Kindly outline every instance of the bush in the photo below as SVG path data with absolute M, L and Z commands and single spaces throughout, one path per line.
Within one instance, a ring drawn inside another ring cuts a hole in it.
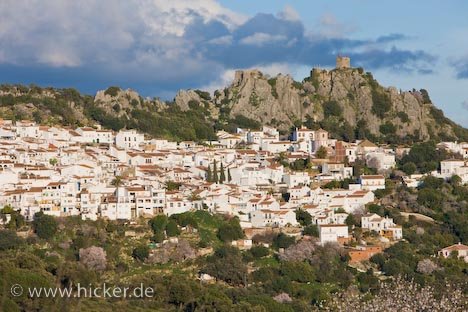
M 15 249 L 22 245 L 25 241 L 23 239 L 17 236 L 16 232 L 9 230 L 0 230 L 0 251 L 11 249 Z
M 397 115 L 401 121 L 402 122 L 406 123 L 409 122 L 409 117 L 407 113 L 402 111 L 401 111 L 397 113 Z
M 307 226 L 306 226 L 303 231 L 303 234 L 306 235 L 317 237 L 319 237 L 319 233 L 317 225 L 312 224 Z
M 251 255 L 255 258 L 261 258 L 266 256 L 269 255 L 269 250 L 267 247 L 261 246 L 253 246 L 249 251 Z
M 306 211 L 302 209 L 299 209 L 295 211 L 296 215 L 296 219 L 300 224 L 302 226 L 307 226 L 311 224 L 312 222 L 312 218 L 310 214 Z
M 341 117 L 343 112 L 343 111 L 340 105 L 339 105 L 337 101 L 328 101 L 323 104 L 324 117 L 327 118 L 333 116 L 337 117 Z
M 375 115 L 381 118 L 384 118 L 386 114 L 390 110 L 392 106 L 391 101 L 389 95 L 384 92 L 385 91 L 380 91 L 373 87 L 372 92 L 372 101 L 373 99 L 372 111 Z
M 403 171 L 408 175 L 414 174 L 416 172 L 417 168 L 417 167 L 413 162 L 409 162 L 407 163 L 406 163 L 401 167 L 402 171 Z
M 240 226 L 238 218 L 232 218 L 232 219 L 225 223 L 220 226 L 218 230 L 217 236 L 220 240 L 224 242 L 233 241 L 241 238 L 245 236 L 244 235 L 241 227 Z
M 133 249 L 132 256 L 135 259 L 143 262 L 144 260 L 148 258 L 149 254 L 149 247 L 146 245 L 141 245 Z
M 117 96 L 118 92 L 122 90 L 121 89 L 120 87 L 112 86 L 110 87 L 109 88 L 105 90 L 104 94 L 109 95 L 113 97 Z
M 168 237 L 172 237 L 177 236 L 180 234 L 180 230 L 178 228 L 177 223 L 173 220 L 169 220 L 166 226 L 166 233 Z
M 106 253 L 103 248 L 94 246 L 79 250 L 79 258 L 80 262 L 84 264 L 88 269 L 98 271 L 104 271 L 106 267 L 107 263 L 107 257 Z
M 385 122 L 387 123 L 380 125 L 379 129 L 381 133 L 385 135 L 394 134 L 396 133 L 396 126 L 389 122 Z
M 283 233 L 280 233 L 274 238 L 273 243 L 273 247 L 277 249 L 282 248 L 287 248 L 295 243 L 295 238 L 287 235 Z
M 34 215 L 33 227 L 35 232 L 38 236 L 39 237 L 43 239 L 49 239 L 53 237 L 56 233 L 58 228 L 58 224 L 54 217 L 47 215 L 46 216 L 43 212 L 39 212 Z
M 154 233 L 164 231 L 168 222 L 168 218 L 164 215 L 157 215 L 148 222 Z

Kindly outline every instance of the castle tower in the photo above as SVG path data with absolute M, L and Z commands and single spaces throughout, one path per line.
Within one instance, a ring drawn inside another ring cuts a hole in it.
M 350 58 L 346 56 L 344 56 L 338 55 L 336 59 L 336 69 L 343 69 L 350 68 Z

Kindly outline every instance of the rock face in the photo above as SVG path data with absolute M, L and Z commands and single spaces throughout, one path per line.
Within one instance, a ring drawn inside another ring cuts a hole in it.
M 298 82 L 288 75 L 267 76 L 256 70 L 236 71 L 234 81 L 222 90 L 215 91 L 214 95 L 200 90 L 180 90 L 172 102 L 164 102 L 156 98 L 142 98 L 136 91 L 114 87 L 99 92 L 93 97 L 80 94 L 77 90 L 31 87 L 16 85 L 0 85 L 0 118 L 33 119 L 39 123 L 73 125 L 93 125 L 100 123 L 115 130 L 124 127 L 135 127 L 143 131 L 151 131 L 154 136 L 163 134 L 169 136 L 178 131 L 169 127 L 157 128 L 147 117 L 169 124 L 174 117 L 183 126 L 187 119 L 193 127 L 177 133 L 179 138 L 185 137 L 205 139 L 219 129 L 226 127 L 257 127 L 261 124 L 276 127 L 287 133 L 291 127 L 303 124 L 312 127 L 321 127 L 332 133 L 333 137 L 352 141 L 356 138 L 382 138 L 389 143 L 396 143 L 425 140 L 432 138 L 438 140 L 468 140 L 468 131 L 448 119 L 432 103 L 426 90 L 400 91 L 393 87 L 383 87 L 361 68 L 344 68 L 329 70 L 314 69 L 302 82 Z
M 123 90 L 117 87 L 111 87 L 106 90 L 101 90 L 97 92 L 94 98 L 94 103 L 105 110 L 106 112 L 114 115 L 119 116 L 127 115 L 129 111 L 136 109 L 144 110 L 149 106 L 151 106 L 157 110 L 164 109 L 166 105 L 161 101 L 157 99 L 151 100 L 147 99 L 143 99 L 136 91 L 129 89 Z
M 447 135 L 457 137 L 449 123 L 442 123 L 433 116 L 436 109 L 424 96 L 421 91 L 399 91 L 393 87 L 386 88 L 381 86 L 375 81 L 370 73 L 364 73 L 362 69 L 354 68 L 341 68 L 343 69 L 326 70 L 312 69 L 310 77 L 305 78 L 303 82 L 296 82 L 288 75 L 281 75 L 271 78 L 267 77 L 257 70 L 236 71 L 233 83 L 225 89 L 216 91 L 213 101 L 218 109 L 228 108 L 230 118 L 241 115 L 262 123 L 278 127 L 284 130 L 288 129 L 295 124 L 299 124 L 309 119 L 319 122 L 329 117 L 324 108 L 332 102 L 338 104 L 341 109 L 340 116 L 333 116 L 338 124 L 355 128 L 360 120 L 364 124 L 369 132 L 374 135 L 380 135 L 382 131 L 382 126 L 399 137 L 411 135 L 423 140 L 443 132 Z M 186 93 L 179 92 L 177 104 L 184 108 L 187 100 L 183 100 Z M 191 92 L 192 100 L 197 98 Z

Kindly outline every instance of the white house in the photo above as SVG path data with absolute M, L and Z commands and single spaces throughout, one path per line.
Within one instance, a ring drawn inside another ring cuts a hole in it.
M 362 175 L 360 176 L 360 180 L 361 188 L 364 190 L 369 190 L 374 191 L 380 189 L 385 189 L 385 177 L 382 175 Z
M 115 143 L 118 148 L 129 149 L 138 149 L 139 145 L 144 142 L 144 135 L 140 133 L 139 133 L 135 130 L 120 130 L 117 134 L 115 138 Z
M 348 228 L 348 226 L 344 224 L 323 224 L 318 226 L 319 228 L 319 234 L 320 244 L 324 244 L 328 242 L 338 242 L 341 240 L 345 240 L 349 239 Z
M 438 255 L 447 258 L 453 254 L 451 253 L 456 253 L 457 257 L 464 260 L 464 261 L 468 263 L 468 246 L 467 246 L 463 244 L 459 243 L 442 249 L 438 252 Z
M 391 237 L 392 239 L 397 240 L 402 239 L 402 230 L 401 226 L 395 225 L 392 218 L 385 217 L 381 217 L 374 213 L 370 214 L 366 214 L 361 217 L 361 226 L 363 229 L 372 230 L 382 235 Z
M 296 219 L 296 215 L 293 209 L 281 209 L 275 210 L 265 209 L 262 209 L 251 212 L 251 221 L 252 227 L 283 227 L 287 225 L 291 225 L 294 226 L 298 224 Z

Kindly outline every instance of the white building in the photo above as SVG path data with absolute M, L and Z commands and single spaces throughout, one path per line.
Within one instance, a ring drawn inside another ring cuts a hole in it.
M 341 240 L 345 240 L 349 239 L 348 228 L 348 226 L 344 224 L 322 224 L 324 225 L 319 225 L 319 239 L 321 244 L 324 244 L 328 242 L 340 242 Z
M 385 217 L 381 217 L 374 213 L 370 214 L 366 214 L 361 217 L 361 228 L 369 230 L 374 231 L 382 235 L 387 236 L 395 240 L 402 239 L 402 230 L 401 226 L 395 225 L 392 218 Z
M 361 188 L 364 190 L 369 190 L 374 191 L 380 189 L 385 189 L 385 177 L 381 175 L 362 175 L 360 176 L 360 180 Z
M 144 142 L 144 135 L 140 133 L 139 133 L 135 130 L 122 130 L 117 133 L 117 134 L 115 138 L 115 143 L 118 148 L 129 149 L 138 149 L 140 144 Z

